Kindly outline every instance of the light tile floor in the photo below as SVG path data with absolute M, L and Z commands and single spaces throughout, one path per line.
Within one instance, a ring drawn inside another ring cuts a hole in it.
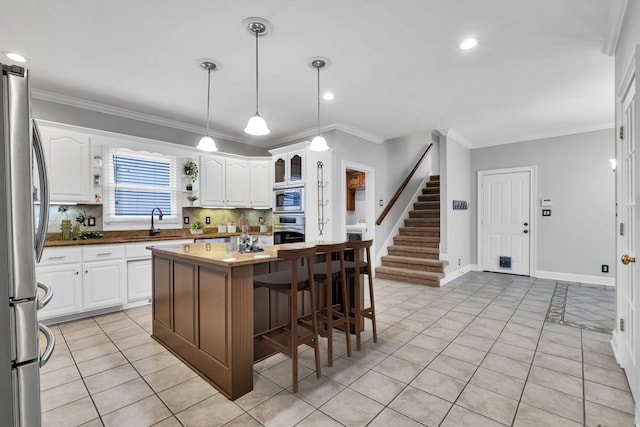
M 43 426 L 279 426 L 473 426 L 632 426 L 634 403 L 623 371 L 618 367 L 609 345 L 611 335 L 544 321 L 557 282 L 516 276 L 471 272 L 439 289 L 381 279 L 375 280 L 379 343 L 372 343 L 369 322 L 362 351 L 347 359 L 345 343 L 338 337 L 334 340 L 334 367 L 322 366 L 322 379 L 315 379 L 312 349 L 306 348 L 301 352 L 300 389 L 296 395 L 290 392 L 290 361 L 278 354 L 254 366 L 254 391 L 234 401 L 229 401 L 150 337 L 151 309 L 147 306 L 54 326 L 57 342 L 55 354 L 41 373 Z M 588 298 L 581 295 L 580 304 L 590 308 Z M 586 317 L 590 309 L 579 314 Z

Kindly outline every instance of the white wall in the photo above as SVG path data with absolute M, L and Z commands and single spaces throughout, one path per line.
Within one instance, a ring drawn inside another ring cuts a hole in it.
M 334 147 L 334 165 L 340 165 L 343 160 L 370 166 L 376 169 L 374 190 L 371 190 L 368 180 L 366 194 L 374 191 L 375 205 L 375 218 L 371 219 L 370 227 L 375 227 L 374 245 L 376 253 L 382 249 L 382 245 L 392 232 L 393 228 L 425 176 L 431 169 L 430 155 L 428 159 L 422 163 L 410 183 L 380 226 L 375 226 L 375 221 L 389 202 L 393 195 L 422 153 L 431 142 L 431 134 L 414 134 L 385 141 L 383 144 L 376 144 L 355 136 L 339 131 L 334 131 L 330 137 L 325 135 L 330 146 Z M 346 209 L 346 200 L 339 200 L 339 204 L 334 204 L 333 217 L 338 218 L 340 213 Z M 334 181 L 339 182 L 341 171 L 337 167 L 334 173 Z M 383 200 L 383 206 L 379 205 L 378 200 Z
M 448 135 L 440 139 L 441 160 L 440 169 L 446 171 L 446 175 L 441 177 L 441 223 L 444 216 L 444 226 L 441 225 L 441 233 L 445 234 L 446 248 L 440 249 L 445 259 L 449 261 L 449 265 L 445 269 L 446 275 L 470 265 L 470 230 L 471 216 L 469 210 L 453 210 L 453 200 L 461 200 L 470 201 L 471 196 L 470 187 L 470 150 Z
M 614 177 L 608 159 L 614 157 L 614 130 L 606 130 L 477 149 L 471 150 L 471 214 L 474 219 L 471 223 L 471 262 L 477 264 L 477 171 L 523 166 L 537 165 L 537 199 L 534 208 L 538 225 L 536 230 L 530 230 L 537 237 L 537 271 L 554 273 L 556 277 L 569 280 L 573 277 L 594 283 L 607 283 L 615 278 L 614 222 L 615 218 Z M 552 217 L 541 217 L 540 198 L 549 198 L 553 200 Z M 601 273 L 601 264 L 609 265 L 610 273 Z

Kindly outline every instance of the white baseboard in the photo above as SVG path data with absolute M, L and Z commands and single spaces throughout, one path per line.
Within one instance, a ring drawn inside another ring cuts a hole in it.
M 615 286 L 615 279 L 598 276 L 584 275 L 568 273 L 537 270 L 535 271 L 535 277 L 538 278 L 557 280 L 586 283 L 587 284 L 593 284 L 609 286 Z
M 460 276 L 470 271 L 477 271 L 477 264 L 468 264 L 446 274 L 446 275 L 440 282 L 440 286 L 446 285 L 446 284 Z

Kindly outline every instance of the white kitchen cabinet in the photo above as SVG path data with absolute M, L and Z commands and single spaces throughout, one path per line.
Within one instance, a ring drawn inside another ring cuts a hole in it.
M 300 184 L 304 184 L 305 180 L 305 149 L 298 149 L 293 151 L 280 152 L 276 150 L 272 150 L 278 153 L 273 155 L 274 186 L 278 186 Z
M 49 180 L 51 202 L 58 203 L 74 202 L 79 203 L 91 203 L 95 201 L 92 192 L 92 182 L 91 138 L 89 134 L 71 130 L 61 127 L 39 124 L 39 129 L 44 148 Z
M 122 245 L 91 245 L 82 247 L 83 265 L 83 310 L 90 310 L 123 304 L 126 299 L 126 294 L 125 249 Z
M 200 176 L 200 185 L 201 201 L 200 205 L 206 207 L 217 207 L 225 205 L 225 196 L 226 192 L 225 185 L 225 159 L 221 157 L 209 156 L 201 156 L 200 165 L 201 165 Z
M 249 202 L 251 207 L 271 208 L 272 204 L 272 182 L 270 178 L 270 169 L 271 163 L 268 161 L 259 160 L 255 161 L 250 161 L 250 198 Z
M 125 264 L 124 260 L 115 261 L 110 259 L 109 261 L 102 261 L 88 262 L 83 264 L 84 275 L 83 280 L 83 310 L 90 310 L 118 305 L 125 303 L 126 276 L 125 271 Z
M 152 294 L 152 259 L 140 259 L 142 260 L 127 261 L 127 301 L 132 302 L 151 298 Z
M 249 187 L 250 182 L 249 171 L 249 165 L 247 161 L 243 159 L 227 158 L 225 176 L 226 183 L 225 188 L 226 192 L 225 205 L 232 207 L 245 207 L 249 206 L 249 196 L 250 192 Z
M 38 311 L 38 316 L 39 320 L 45 320 L 51 318 L 77 313 L 82 310 L 82 276 L 80 274 L 82 267 L 78 261 L 73 263 L 68 263 L 38 266 L 36 273 L 38 281 L 51 287 L 53 291 L 53 297 L 45 307 Z

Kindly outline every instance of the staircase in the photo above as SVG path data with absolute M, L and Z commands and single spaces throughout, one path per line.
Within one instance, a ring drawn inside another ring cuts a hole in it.
M 376 269 L 376 277 L 437 287 L 444 276 L 444 267 L 449 263 L 439 260 L 440 226 L 440 176 L 435 175 L 430 178 L 414 206 L 404 224 L 399 230 L 399 235 L 394 237 L 394 244 L 388 247 L 388 255 L 381 257 L 382 265 Z

